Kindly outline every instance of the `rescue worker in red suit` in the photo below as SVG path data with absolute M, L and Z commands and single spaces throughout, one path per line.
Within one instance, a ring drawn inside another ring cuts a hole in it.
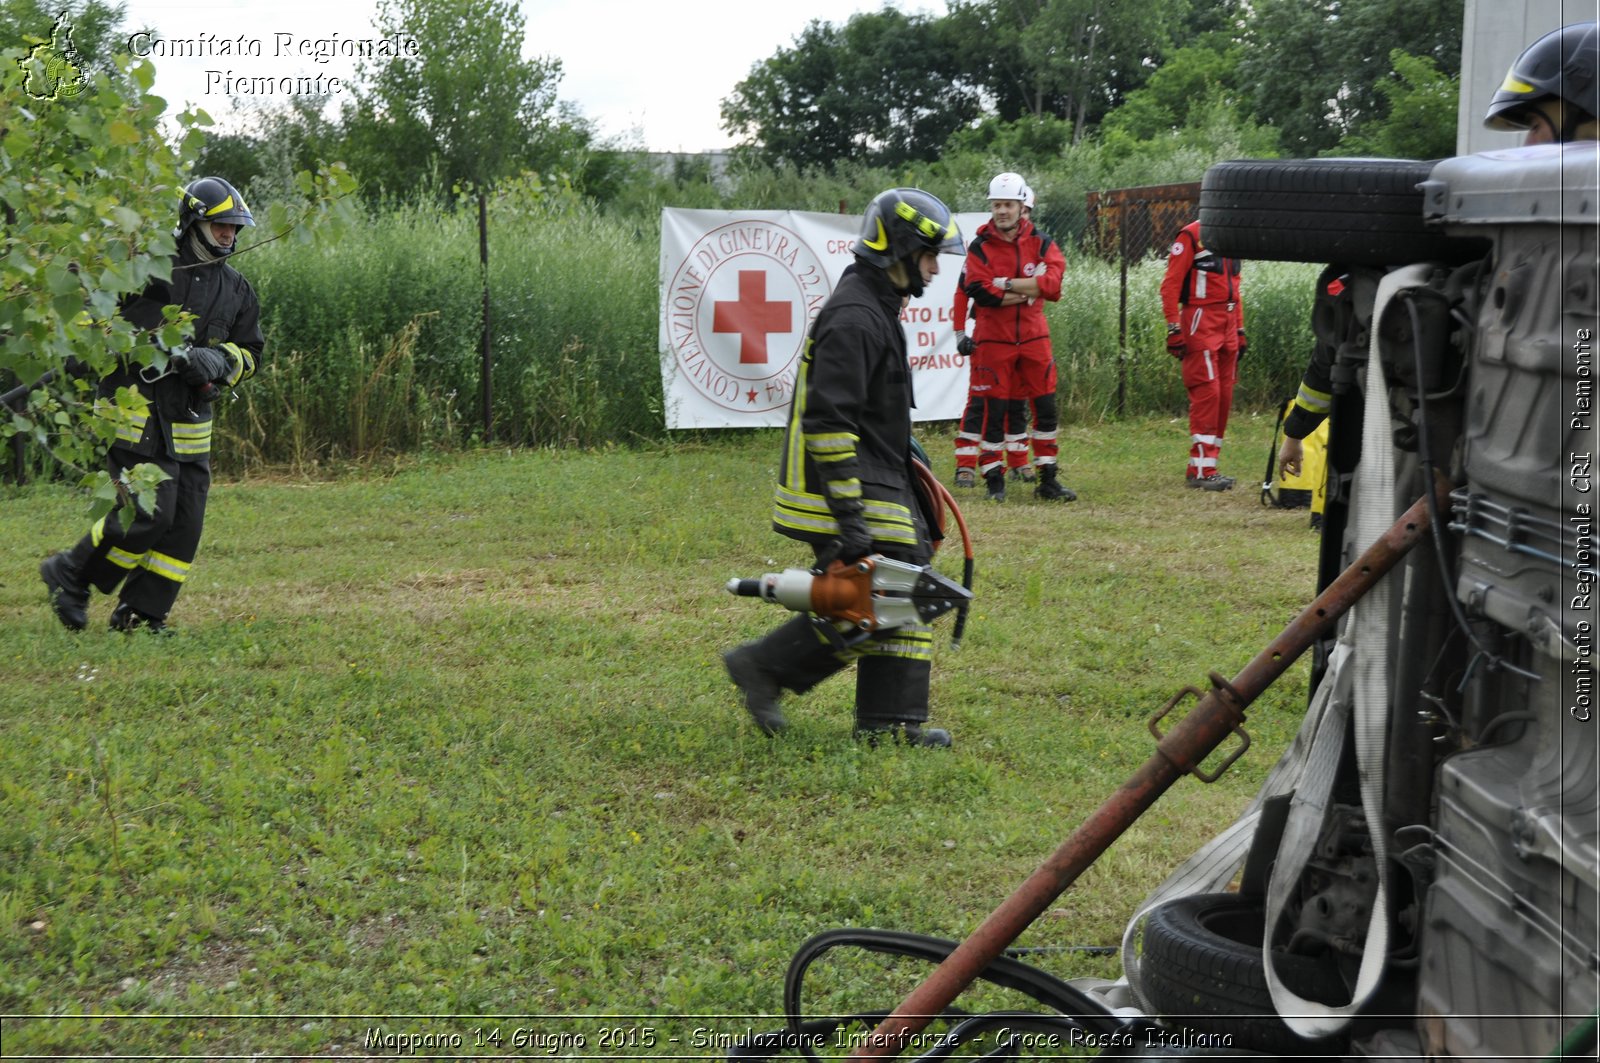
M 810 544 L 819 566 L 834 559 L 849 562 L 873 553 L 922 566 L 931 560 L 933 535 L 919 499 L 911 446 L 912 377 L 900 314 L 904 299 L 919 297 L 937 272 L 940 254 L 962 254 L 963 240 L 949 209 L 936 197 L 915 188 L 894 188 L 879 194 L 867 208 L 852 262 L 811 326 L 790 406 L 773 507 L 773 527 L 779 534 Z M 890 735 L 920 747 L 950 746 L 949 732 L 928 726 L 932 649 L 932 628 L 918 623 L 881 631 L 862 641 L 842 639 L 839 628 L 809 614 L 799 614 L 765 636 L 724 653 L 725 666 L 757 728 L 770 735 L 788 726 L 778 701 L 784 689 L 801 694 L 851 664 L 856 664 L 855 733 L 870 742 Z
M 984 432 L 978 463 L 991 501 L 1004 502 L 1008 405 L 1033 405 L 1032 451 L 1038 479 L 1035 496 L 1046 500 L 1071 502 L 1077 494 L 1059 482 L 1057 378 L 1043 302 L 1059 300 L 1065 269 L 1064 255 L 1051 237 L 1036 229 L 1024 213 L 1027 186 L 1018 173 L 999 174 L 990 184 L 991 221 L 981 226 L 967 253 L 964 287 L 974 305 L 976 361 L 994 370 L 994 391 L 985 398 Z M 1012 442 L 1021 445 L 1025 437 L 1018 431 Z
M 966 279 L 964 271 L 957 282 L 952 310 L 952 321 L 959 353 L 968 360 L 969 378 L 968 396 L 955 441 L 955 487 L 970 488 L 975 486 L 985 422 L 985 397 L 993 390 L 994 374 L 992 369 L 976 362 L 976 345 L 967 332 L 971 296 L 966 290 Z M 1036 482 L 1036 472 L 1028 460 L 1027 432 L 1024 405 L 1020 399 L 1007 402 L 1007 422 L 1005 429 L 1007 470 L 1013 480 L 1029 483 Z M 1032 187 L 1024 187 L 1024 217 L 1030 218 L 1035 200 Z
M 227 263 L 239 228 L 255 224 L 244 200 L 230 183 L 215 176 L 193 180 L 182 194 L 170 283 L 156 282 L 121 307 L 123 316 L 142 328 L 160 325 L 163 306 L 173 304 L 194 315 L 191 345 L 172 353 L 166 371 L 160 375 L 134 364 L 124 364 L 100 381 L 98 395 L 109 398 L 121 387 L 136 387 L 149 403 L 146 417 L 117 425 L 117 439 L 108 452 L 107 463 L 114 478 L 140 462 L 157 465 L 169 477 L 157 487 L 155 512 L 139 510 L 130 527 L 123 529 L 114 513 L 101 520 L 76 545 L 47 559 L 39 568 L 57 618 L 71 631 L 85 628 L 91 587 L 120 596 L 110 618 L 111 629 L 162 631 L 199 548 L 210 481 L 212 403 L 221 393 L 253 375 L 263 347 L 258 299 L 250 283 Z
M 1202 245 L 1198 220 L 1183 227 L 1172 245 L 1160 293 L 1167 326 L 1167 351 L 1181 361 L 1182 378 L 1189 395 L 1191 443 L 1186 478 L 1187 486 L 1214 492 L 1233 488 L 1235 480 L 1219 473 L 1218 461 L 1231 408 L 1238 362 L 1247 347 L 1240 296 L 1240 266 L 1238 261 L 1215 254 Z

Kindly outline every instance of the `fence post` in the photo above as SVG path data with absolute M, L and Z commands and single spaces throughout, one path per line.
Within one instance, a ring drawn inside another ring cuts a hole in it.
M 1127 201 L 1126 193 L 1118 195 L 1120 221 L 1118 227 L 1120 272 L 1118 374 L 1117 412 L 1119 419 L 1126 414 L 1128 347 L 1127 327 L 1128 307 Z
M 480 375 L 482 417 L 485 443 L 491 442 L 492 434 L 492 351 L 490 329 L 490 298 L 488 264 L 488 248 L 486 202 L 486 193 L 481 189 L 478 194 L 478 218 L 480 262 L 482 282 L 482 299 L 480 345 L 481 370 Z

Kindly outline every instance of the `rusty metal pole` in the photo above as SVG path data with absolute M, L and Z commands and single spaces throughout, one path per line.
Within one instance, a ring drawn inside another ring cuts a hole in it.
M 489 262 L 486 202 L 486 193 L 482 189 L 478 193 L 478 215 L 480 266 L 482 284 L 480 338 L 480 398 L 483 427 L 483 443 L 491 442 L 493 429 L 492 398 L 492 378 L 491 307 L 488 266 Z
M 1243 710 L 1415 546 L 1428 530 L 1427 498 L 1419 498 L 1401 518 L 1351 565 L 1229 683 L 1213 673 L 1213 688 L 1158 744 L 1156 752 L 1009 897 L 847 1057 L 854 1060 L 896 1056 L 913 1035 L 925 1028 L 1138 818 L 1182 775 L 1196 768 L 1243 720 Z M 1438 488 L 1442 504 L 1448 505 L 1447 486 Z
M 1127 241 L 1128 205 L 1125 193 L 1121 199 L 1118 217 L 1120 277 L 1119 290 L 1119 342 L 1117 398 L 1117 414 L 1119 418 L 1126 415 L 1127 370 L 1128 360 L 1128 250 Z

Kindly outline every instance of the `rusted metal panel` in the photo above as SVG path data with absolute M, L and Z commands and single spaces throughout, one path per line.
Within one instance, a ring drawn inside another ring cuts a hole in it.
M 1095 252 L 1110 261 L 1134 261 L 1155 253 L 1164 253 L 1179 229 L 1198 218 L 1200 182 L 1185 182 L 1087 193 L 1088 242 Z

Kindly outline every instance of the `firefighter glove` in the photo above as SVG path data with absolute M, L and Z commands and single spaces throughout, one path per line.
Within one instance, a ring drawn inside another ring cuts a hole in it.
M 189 347 L 173 353 L 171 360 L 174 369 L 186 384 L 197 388 L 202 387 L 217 379 L 225 378 L 229 369 L 227 357 L 221 352 L 207 347 Z
M 959 334 L 957 345 L 957 349 L 959 354 L 964 357 L 971 357 L 975 349 L 975 342 L 964 332 Z
M 873 543 L 871 534 L 860 511 L 835 514 L 841 531 L 833 555 L 835 559 L 847 564 L 873 553 Z
M 1169 324 L 1166 341 L 1167 352 L 1174 357 L 1181 359 L 1184 353 L 1184 339 L 1179 324 Z

